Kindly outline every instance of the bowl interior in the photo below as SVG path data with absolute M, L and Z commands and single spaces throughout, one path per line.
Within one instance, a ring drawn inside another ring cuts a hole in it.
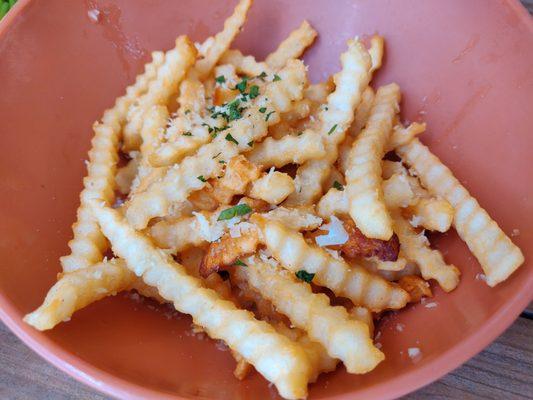
M 23 325 L 20 317 L 37 306 L 60 270 L 58 257 L 66 253 L 83 178 L 92 124 L 134 78 L 153 49 L 168 49 L 177 35 L 185 32 L 198 42 L 219 30 L 235 1 L 184 0 L 151 2 L 144 0 L 20 1 L 17 18 L 8 18 L 0 24 L 0 130 L 3 144 L 0 164 L 0 315 L 26 342 L 51 361 L 84 382 L 121 397 L 138 398 L 175 396 L 220 399 L 269 398 L 277 395 L 256 372 L 242 383 L 232 377 L 234 363 L 229 351 L 220 351 L 212 340 L 200 340 L 189 333 L 190 318 L 122 294 L 91 305 L 49 333 L 39 333 Z M 526 263 L 510 280 L 491 290 L 479 279 L 480 267 L 454 232 L 435 238 L 436 246 L 463 272 L 460 286 L 449 295 L 435 289 L 435 309 L 418 305 L 386 317 L 379 327 L 386 361 L 370 374 L 355 377 L 342 370 L 324 376 L 310 388 L 311 399 L 330 398 L 347 394 L 367 399 L 396 397 L 439 377 L 472 356 L 503 330 L 529 301 L 533 290 L 530 256 L 533 242 L 533 197 L 530 177 L 533 115 L 529 110 L 533 100 L 533 30 L 531 21 L 517 2 L 413 0 L 257 1 L 235 46 L 262 58 L 305 18 L 319 31 L 320 37 L 305 57 L 312 81 L 322 80 L 339 68 L 338 58 L 350 36 L 378 33 L 386 36 L 386 60 L 373 85 L 397 81 L 403 92 L 402 116 L 406 121 L 425 120 L 430 128 L 422 139 L 449 167 L 526 254 Z M 419 347 L 424 357 L 415 363 L 407 356 L 408 347 Z M 101 13 L 98 23 L 92 22 L 86 13 L 96 7 Z M 406 325 L 402 332 L 397 331 L 397 323 Z

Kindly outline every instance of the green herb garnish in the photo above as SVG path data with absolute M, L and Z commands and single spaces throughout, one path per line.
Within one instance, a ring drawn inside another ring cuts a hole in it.
M 221 84 L 226 82 L 225 76 L 221 75 L 217 77 L 216 76 L 215 80 L 217 83 L 221 83 Z
M 188 109 L 184 111 L 185 116 L 186 115 L 190 113 L 191 111 L 192 110 Z
M 192 136 L 192 133 L 189 131 L 185 132 L 181 135 L 186 136 Z
M 266 107 L 262 107 L 257 110 L 261 113 L 265 113 L 267 109 Z
M 203 175 L 199 175 L 201 176 L 197 176 L 197 179 L 203 182 L 206 182 L 206 180 Z
M 303 270 L 298 270 L 300 271 L 296 272 L 296 277 L 303 281 L 308 282 L 306 283 L 311 283 L 315 275 L 314 273 L 308 273 L 307 271 Z
M 264 70 L 260 75 L 256 76 L 256 78 L 261 79 L 262 81 L 266 80 L 264 78 L 268 77 L 267 76 L 266 72 Z
M 336 130 L 337 126 L 337 124 L 335 124 L 335 126 L 334 124 L 328 132 L 328 135 L 330 135 Z
M 344 190 L 344 186 L 342 184 L 335 180 L 332 186 L 334 187 L 332 188 L 338 189 L 336 190 L 342 191 Z
M 229 132 L 225 137 L 226 140 L 234 143 L 237 145 L 239 145 L 239 143 Z
M 247 267 L 247 264 L 242 261 L 239 259 L 237 259 L 234 264 L 235 265 L 240 266 Z
M 256 98 L 259 94 L 259 87 L 257 85 L 253 85 L 250 87 L 249 94 L 250 99 L 252 99 Z
M 253 139 L 252 141 L 251 141 L 246 144 L 250 147 L 253 147 L 254 143 Z
M 235 88 L 242 94 L 245 92 L 247 85 L 247 78 L 243 78 L 243 80 L 237 84 Z
M 268 121 L 270 117 L 274 112 L 275 114 L 275 111 L 272 111 L 268 113 L 265 118 L 265 121 Z
M 243 203 L 232 207 L 222 211 L 219 216 L 217 220 L 219 221 L 232 219 L 233 218 L 237 216 L 242 216 L 252 212 L 252 208 L 248 205 Z
M 281 79 L 281 77 L 279 75 L 275 74 L 274 75 L 273 82 L 280 81 Z

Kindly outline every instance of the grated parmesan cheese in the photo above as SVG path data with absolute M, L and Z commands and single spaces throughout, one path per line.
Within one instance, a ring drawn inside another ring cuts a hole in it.
M 422 355 L 421 350 L 417 347 L 410 347 L 412 348 L 408 348 L 408 356 L 413 360 L 420 357 Z
M 342 245 L 348 241 L 349 236 L 344 227 L 341 221 L 335 216 L 331 216 L 329 223 L 321 226 L 321 229 L 328 230 L 328 234 L 315 237 L 315 240 L 318 245 L 322 247 L 330 245 Z

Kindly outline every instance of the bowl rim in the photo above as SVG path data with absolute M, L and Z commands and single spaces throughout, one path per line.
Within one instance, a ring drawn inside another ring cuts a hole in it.
M 505 331 L 515 320 L 533 299 L 533 274 L 529 274 L 520 290 L 516 293 L 472 334 L 449 348 L 441 355 L 419 368 L 388 381 L 386 385 L 378 384 L 356 392 L 361 398 L 387 400 L 397 398 L 412 392 L 437 380 L 458 367 L 479 353 Z M 102 393 L 117 398 L 130 400 L 145 399 L 183 400 L 188 398 L 176 394 L 164 393 L 118 377 L 97 367 L 67 351 L 47 337 L 44 333 L 35 330 L 23 322 L 21 314 L 11 302 L 0 291 L 0 320 L 25 344 L 45 360 L 78 381 Z M 19 0 L 0 22 L 0 40 L 17 17 L 32 0 Z M 533 20 L 519 0 L 505 0 L 507 6 L 512 8 L 517 14 L 521 23 L 533 30 Z M 326 397 L 329 400 L 346 400 L 351 393 L 349 392 Z M 526 263 L 520 268 L 527 268 Z

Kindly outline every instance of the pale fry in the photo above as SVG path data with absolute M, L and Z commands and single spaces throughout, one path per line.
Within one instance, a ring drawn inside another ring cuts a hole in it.
M 357 266 L 350 266 L 341 259 L 336 259 L 319 247 L 309 245 L 299 232 L 286 228 L 283 224 L 254 215 L 251 220 L 259 226 L 263 235 L 261 239 L 283 267 L 295 273 L 301 270 L 316 274 L 314 282 L 319 285 L 327 287 L 333 291 L 336 295 L 348 298 L 358 305 L 362 305 L 373 311 L 380 311 L 386 309 L 396 309 L 404 307 L 408 300 L 408 296 L 406 292 L 381 278 L 368 272 L 364 268 Z
M 316 229 L 322 224 L 323 220 L 315 214 L 313 207 L 309 206 L 302 206 L 293 208 L 278 207 L 262 215 L 264 218 L 279 222 L 291 227 L 295 230 L 301 231 L 312 230 Z
M 406 258 L 417 263 L 425 280 L 432 279 L 436 280 L 443 289 L 448 292 L 454 289 L 459 284 L 460 271 L 453 265 L 446 264 L 440 252 L 430 248 L 429 242 L 423 233 L 417 233 L 411 225 L 396 211 L 393 216 L 394 226 L 394 232 L 398 235 L 401 245 L 402 250 Z
M 326 155 L 324 145 L 319 134 L 312 131 L 306 131 L 298 136 L 287 135 L 278 140 L 268 137 L 262 142 L 254 146 L 254 149 L 246 155 L 250 161 L 267 169 L 273 166 L 279 168 L 290 163 L 302 164 L 309 160 L 320 158 Z
M 322 183 L 329 175 L 331 168 L 338 156 L 338 146 L 344 140 L 346 131 L 352 123 L 354 116 L 354 111 L 360 102 L 362 93 L 368 85 L 370 78 L 371 59 L 364 47 L 358 40 L 349 40 L 348 45 L 348 50 L 341 55 L 342 70 L 334 78 L 336 88 L 334 92 L 328 96 L 327 103 L 320 113 L 317 130 L 320 134 L 324 143 L 326 154 L 323 158 L 316 160 L 311 160 L 299 167 L 295 180 L 297 190 L 285 201 L 288 206 L 311 204 L 322 194 Z
M 154 183 L 144 192 L 132 198 L 126 213 L 129 222 L 137 229 L 143 229 L 152 218 L 166 215 L 173 204 L 185 201 L 190 193 L 200 189 L 205 186 L 206 180 L 220 175 L 223 167 L 219 160 L 228 160 L 239 153 L 249 149 L 248 143 L 260 139 L 266 134 L 268 126 L 279 121 L 279 113 L 288 109 L 292 101 L 301 98 L 303 86 L 305 81 L 305 68 L 302 62 L 294 60 L 288 63 L 287 67 L 279 72 L 280 80 L 268 84 L 265 89 L 265 93 L 254 100 L 246 111 L 246 118 L 236 119 L 229 129 L 219 134 L 217 138 L 210 143 L 202 146 L 194 156 L 187 157 L 178 165 L 173 166 L 162 179 Z M 266 109 L 265 113 L 259 112 L 262 107 Z
M 407 175 L 403 174 L 394 174 L 389 178 L 382 181 L 382 186 L 385 204 L 390 209 L 399 207 L 404 208 L 416 204 L 418 200 L 412 188 Z
M 249 191 L 247 192 L 248 196 L 253 198 L 263 200 L 272 205 L 277 205 L 286 199 L 295 189 L 293 179 L 288 174 L 271 170 L 270 172 L 265 174 L 260 178 L 254 181 Z
M 91 142 L 93 146 L 89 152 L 89 161 L 87 165 L 87 175 L 83 180 L 84 188 L 80 195 L 80 205 L 77 211 L 77 220 L 72 226 L 74 237 L 68 244 L 72 253 L 59 259 L 65 272 L 85 268 L 102 260 L 103 254 L 107 247 L 107 243 L 87 207 L 87 202 L 94 198 L 102 199 L 110 204 L 114 203 L 115 170 L 118 159 L 118 144 L 120 128 L 97 123 L 92 126 L 95 134 Z
M 214 67 L 221 57 L 229 48 L 234 39 L 241 29 L 246 19 L 247 12 L 252 3 L 252 0 L 240 0 L 234 10 L 233 14 L 225 20 L 223 30 L 215 35 L 213 42 L 208 48 L 203 58 L 197 61 L 194 69 L 194 73 L 199 80 L 204 80 Z
M 346 174 L 346 190 L 350 205 L 350 214 L 357 226 L 367 237 L 388 240 L 393 234 L 391 219 L 386 207 L 383 196 L 383 190 L 381 184 L 381 161 L 385 153 L 385 146 L 390 137 L 393 121 L 399 109 L 400 93 L 398 85 L 391 84 L 378 89 L 371 114 L 365 128 L 357 138 L 350 153 L 350 159 Z
M 368 326 L 364 323 L 350 317 L 345 308 L 338 306 L 332 308 L 328 297 L 323 294 L 314 294 L 309 285 L 297 280 L 294 274 L 261 262 L 258 258 L 250 257 L 247 261 L 249 268 L 239 268 L 253 288 L 259 291 L 261 295 L 271 301 L 278 311 L 286 315 L 296 327 L 306 331 L 311 339 L 317 341 L 325 347 L 331 357 L 341 359 L 350 373 L 365 373 L 371 370 L 384 359 L 384 355 L 374 346 L 370 338 Z
M 267 56 L 265 61 L 268 66 L 274 70 L 278 70 L 284 67 L 289 59 L 297 59 L 302 55 L 306 48 L 312 44 L 317 35 L 317 33 L 305 19 L 300 26 L 289 34 L 289 35 L 285 40 L 281 42 L 276 50 Z
M 175 48 L 165 53 L 165 62 L 158 68 L 157 75 L 149 84 L 148 89 L 129 109 L 127 119 L 127 123 L 124 128 L 123 146 L 125 151 L 137 150 L 141 143 L 140 133 L 145 113 L 154 105 L 166 105 L 172 95 L 177 92 L 179 83 L 185 76 L 190 67 L 194 64 L 197 52 L 194 46 L 187 36 L 181 36 L 176 39 L 176 43 Z
M 115 210 L 101 206 L 94 201 L 92 210 L 106 236 L 110 240 L 114 252 L 125 260 L 129 268 L 149 285 L 157 287 L 162 297 L 173 303 L 177 311 L 192 315 L 194 323 L 202 327 L 212 338 L 222 340 L 251 364 L 267 379 L 275 384 L 281 396 L 291 399 L 305 398 L 307 394 L 307 384 L 312 374 L 305 352 L 301 347 L 278 333 L 267 323 L 256 320 L 250 312 L 237 309 L 233 303 L 221 299 L 215 291 L 203 287 L 200 280 L 187 274 L 182 266 L 173 261 L 168 255 L 154 247 L 148 238 L 127 224 L 126 220 Z
M 398 148 L 398 153 L 402 158 L 416 173 L 424 186 L 434 195 L 446 199 L 455 209 L 453 225 L 461 238 L 465 241 L 469 248 L 480 263 L 487 278 L 486 282 L 490 286 L 494 286 L 508 278 L 524 261 L 524 257 L 521 251 L 501 229 L 498 225 L 468 192 L 453 175 L 451 171 L 416 138 L 408 144 Z
M 348 312 L 353 319 L 363 322 L 368 326 L 370 336 L 373 337 L 374 333 L 374 325 L 373 316 L 371 312 L 367 308 L 359 306 L 355 306 L 348 310 Z
M 269 66 L 265 63 L 256 61 L 254 57 L 249 55 L 245 56 L 238 50 L 232 49 L 226 51 L 221 58 L 220 62 L 224 64 L 230 64 L 234 66 L 238 72 L 246 75 L 251 77 L 260 75 L 263 72 L 268 75 L 272 75 L 272 71 Z
M 76 311 L 96 301 L 129 288 L 136 279 L 135 275 L 126 268 L 123 260 L 117 259 L 98 263 L 83 269 L 63 274 L 49 291 L 42 305 L 37 309 L 24 317 L 24 321 L 41 331 L 51 329 L 60 322 L 69 320 Z
M 449 230 L 452 224 L 455 212 L 452 206 L 447 200 L 436 198 L 421 198 L 412 206 L 408 208 L 408 212 L 412 214 L 410 222 L 414 227 L 421 226 L 424 228 L 432 231 L 445 232 Z
M 372 66 L 370 71 L 372 74 L 378 69 L 382 66 L 382 63 L 384 51 L 384 38 L 378 35 L 373 35 L 370 41 L 370 47 L 368 51 L 372 62 Z
M 386 152 L 392 151 L 398 147 L 407 144 L 414 138 L 419 135 L 425 132 L 426 124 L 422 123 L 415 122 L 410 124 L 407 128 L 401 125 L 394 126 L 390 139 L 386 147 Z
M 137 152 L 137 155 L 127 162 L 125 166 L 118 168 L 115 178 L 115 184 L 120 193 L 127 196 L 130 192 L 132 184 L 138 172 L 140 158 Z

